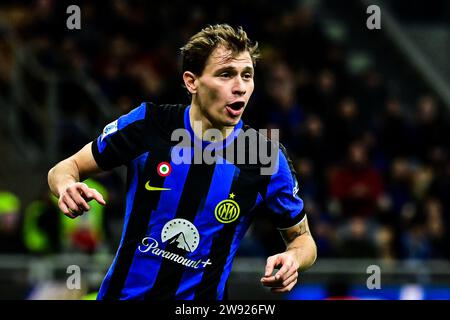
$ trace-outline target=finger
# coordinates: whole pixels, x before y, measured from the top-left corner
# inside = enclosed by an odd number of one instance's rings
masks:
[[[261,282],[264,286],[269,287],[280,287],[284,279],[276,279],[275,276],[268,276],[270,277],[265,277],[261,278]]]
[[[296,279],[286,287],[280,288],[271,288],[271,292],[276,293],[285,293],[291,291],[293,287],[294,287],[297,282],[297,279]]]
[[[287,287],[298,278],[298,274],[299,273],[295,272],[294,273],[290,275],[287,279],[282,282],[280,287],[283,288],[283,287]]]
[[[89,211],[90,209],[89,205],[88,204],[84,198],[79,194],[78,193],[74,193],[72,196],[72,198],[77,205],[80,209],[80,210],[85,211]]]
[[[64,214],[65,215],[70,218],[75,218],[75,216],[73,216],[66,204],[62,201],[59,201],[58,205],[61,210]]]
[[[68,217],[72,219],[78,218],[77,217],[81,214],[77,214],[79,213],[73,211],[73,210],[69,208],[69,214],[64,214]]]
[[[275,279],[283,279],[283,276],[292,268],[294,261],[290,259],[287,259],[287,261],[284,261],[282,266],[279,270],[275,275]]]
[[[104,206],[105,204],[106,206],[106,202],[103,197],[97,190],[93,189],[90,190],[93,192],[93,196],[92,198],[96,200],[99,203]]]
[[[80,215],[78,213],[74,211],[70,208],[69,208],[64,202],[62,206],[65,207],[64,215],[72,219],[74,219]]]
[[[281,282],[282,282],[291,277],[292,275],[297,273],[297,270],[296,265],[294,262],[293,264],[289,270],[277,279]]]
[[[294,274],[290,274],[290,275],[287,279],[283,280],[279,279],[280,280],[269,281],[263,282],[263,285],[267,287],[274,288],[283,288],[287,286],[293,282],[298,277],[298,273],[296,272],[292,273]]]
[[[280,288],[281,286],[281,282],[277,280],[273,279],[266,280],[262,279],[261,281],[262,283],[265,287],[274,288]]]
[[[267,260],[266,266],[265,268],[265,272],[264,276],[267,277],[271,276],[273,272],[275,265],[275,264],[277,260],[277,256],[270,256]]]
[[[101,194],[96,190],[92,188],[87,187],[85,184],[82,184],[80,188],[87,199],[90,200],[95,199],[98,203],[102,205],[106,205],[106,202]]]
[[[92,192],[96,189],[92,189],[88,187],[85,183],[81,183],[77,184],[77,190],[79,190],[82,197],[88,201],[90,201],[94,196],[94,192]]]
[[[80,210],[80,209],[77,204],[73,201],[71,197],[67,195],[65,195],[64,197],[63,195],[63,200],[65,204],[66,204],[69,209],[70,213],[73,214],[79,215],[81,213]]]
[[[88,185],[86,183],[82,182],[79,182],[75,184],[76,188],[79,190],[83,191],[83,193],[87,193],[90,189]]]

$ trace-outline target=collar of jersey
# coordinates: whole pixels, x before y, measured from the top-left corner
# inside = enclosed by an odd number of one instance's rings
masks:
[[[201,139],[195,135],[190,123],[189,113],[191,106],[189,104],[185,110],[184,117],[184,121],[185,127],[188,131],[190,135],[192,141],[192,136],[195,145],[199,146],[201,145],[203,150],[206,146],[210,146],[214,149],[219,150],[225,148],[230,145],[239,134],[243,124],[241,119],[234,128],[232,133],[225,139],[225,143],[222,141],[214,142],[206,141]]]

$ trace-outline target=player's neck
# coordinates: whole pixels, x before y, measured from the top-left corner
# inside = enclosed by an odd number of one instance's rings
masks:
[[[220,126],[216,125],[201,112],[199,107],[192,104],[189,112],[189,117],[190,123],[195,135],[202,140],[214,142],[219,142],[215,140],[214,141],[205,138],[205,132],[210,129],[216,129],[220,131],[222,135],[223,139],[225,139],[233,132],[234,126]]]

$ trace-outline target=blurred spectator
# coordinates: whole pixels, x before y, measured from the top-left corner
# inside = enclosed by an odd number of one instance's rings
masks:
[[[412,186],[412,182],[413,176],[412,167],[409,161],[404,158],[398,157],[393,160],[391,164],[390,172],[388,180],[387,191],[389,195],[389,205],[393,213],[397,214],[401,212],[403,206],[414,201]],[[392,223],[395,221],[389,221]],[[392,218],[394,219],[394,215]]]
[[[426,197],[431,184],[434,178],[434,173],[432,167],[426,166],[416,166],[413,171],[412,188],[413,193],[416,200],[420,201],[424,201]]]
[[[294,150],[299,157],[306,157],[311,160],[314,166],[314,178],[319,182],[324,181],[325,166],[329,164],[329,156],[332,151],[329,144],[326,129],[321,118],[315,114],[311,114],[306,117],[300,128],[300,134],[298,140],[298,146],[296,150]],[[301,174],[300,177],[304,178]]]
[[[389,225],[385,225],[380,227],[377,231],[375,237],[376,246],[378,251],[377,257],[378,257],[386,261],[392,261],[398,257],[396,253],[395,240],[395,232],[393,228]]]
[[[351,97],[348,97],[341,100],[337,108],[337,112],[333,112],[332,117],[327,123],[330,140],[329,140],[332,150],[331,157],[332,155],[332,161],[336,163],[341,160],[345,156],[349,146],[352,141],[362,138],[365,131],[365,129],[359,113],[359,108],[355,100]]]
[[[26,251],[22,240],[22,221],[20,213],[20,201],[17,196],[10,192],[6,191],[0,191],[0,253],[22,253]]]
[[[280,19],[281,23],[282,31],[275,35],[275,39],[280,42],[280,46],[284,52],[288,60],[293,62],[295,69],[306,67],[312,70],[316,70],[323,63],[323,59],[326,52],[327,40],[324,35],[322,28],[317,18],[318,13],[314,6],[303,2],[298,2],[293,10],[283,14]]]
[[[444,259],[448,254],[447,250],[448,246],[448,239],[446,236],[446,226],[443,220],[443,209],[441,203],[435,199],[430,198],[426,201],[424,210],[425,210],[426,227],[429,235],[431,250],[431,258],[438,259]]]
[[[23,235],[25,244],[29,252],[35,254],[49,254],[61,252],[60,226],[59,224],[60,214],[51,199],[47,188],[42,190],[40,199],[31,202],[26,208],[24,218],[24,231]]]
[[[449,129],[447,118],[442,110],[438,106],[435,98],[429,95],[423,95],[418,102],[416,112],[416,130],[414,138],[415,148],[415,156],[421,161],[429,161],[432,157],[432,151],[436,148],[440,148],[445,149],[448,143]]]
[[[343,165],[338,167],[331,173],[330,182],[330,195],[339,205],[341,215],[345,217],[359,217],[357,216],[368,217],[376,214],[377,203],[384,190],[382,178],[379,172],[370,164],[366,148],[361,142],[353,142],[348,149],[348,156],[347,160]]]
[[[322,179],[320,179],[320,172],[321,168],[317,166],[315,161],[310,158],[302,157],[295,163],[297,164],[295,168],[299,178],[299,185],[301,183],[302,197],[306,205],[316,206],[322,203],[325,199],[325,192],[324,187],[321,183]]]
[[[369,226],[363,217],[353,217],[345,227],[341,229],[340,239],[342,239],[339,243],[338,252],[338,256],[344,258],[374,258],[378,257],[378,251],[373,236],[373,231],[369,230]]]
[[[443,249],[446,258],[449,259],[450,257],[450,237],[449,233],[450,229],[450,163],[448,160],[443,164],[442,169],[438,171],[430,185],[429,190],[430,197],[431,197],[439,201],[439,210],[441,213],[441,219],[442,227],[445,233],[445,239],[444,243],[447,245]]]
[[[316,73],[315,72],[316,77],[312,83],[312,87],[306,88],[307,92],[301,94],[307,112],[318,114],[328,125],[333,120],[334,112],[339,99],[339,89],[336,82],[335,74],[330,69],[323,69]]]
[[[383,75],[377,70],[371,68],[363,73],[361,81],[358,82],[357,93],[356,95],[358,103],[362,106],[361,111],[361,116],[365,121],[367,126],[372,127],[375,123],[378,117],[380,108],[384,105],[387,97],[387,91],[383,79]]]
[[[411,155],[411,150],[413,141],[411,141],[412,128],[409,124],[399,99],[395,98],[390,98],[385,101],[385,106],[378,123],[378,127],[379,145],[382,152],[387,161],[391,161],[396,156],[406,157]]]
[[[431,250],[429,241],[427,237],[425,227],[420,223],[415,223],[409,227],[403,235],[403,243],[405,255],[405,259],[421,260],[430,258],[430,250]]]
[[[289,67],[284,63],[280,61],[268,66],[268,73],[266,83],[266,90],[268,93],[268,98],[267,104],[271,106],[268,112],[268,118],[269,120],[268,127],[280,129],[280,140],[290,150],[295,148],[299,140],[298,138],[300,125],[303,120],[303,112],[298,103],[295,90],[295,83],[293,75]]]

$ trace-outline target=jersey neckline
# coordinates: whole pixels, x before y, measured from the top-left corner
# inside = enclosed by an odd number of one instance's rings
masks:
[[[192,105],[188,105],[185,110],[184,117],[184,126],[188,131],[191,137],[191,142],[193,137],[194,144],[202,146],[202,150],[208,146],[211,146],[211,148],[218,150],[228,147],[235,139],[239,134],[243,126],[243,122],[241,118],[238,123],[235,125],[231,134],[224,140],[216,142],[206,141],[198,137],[194,132],[190,122],[190,118],[189,113],[191,106]]]

